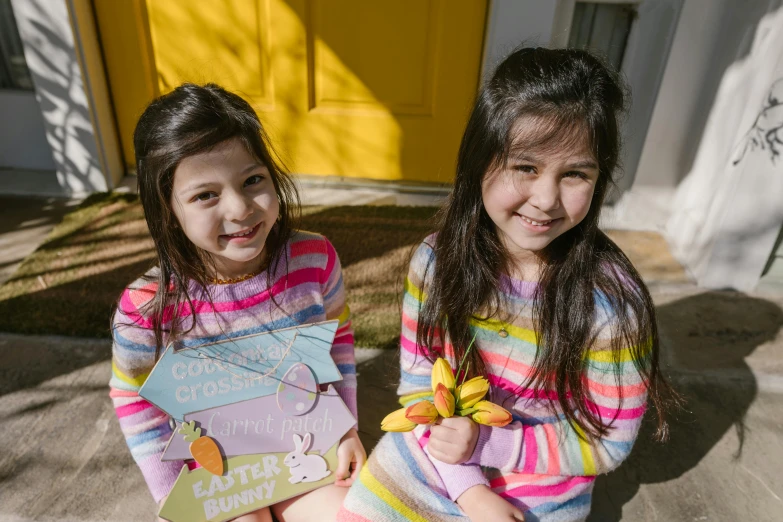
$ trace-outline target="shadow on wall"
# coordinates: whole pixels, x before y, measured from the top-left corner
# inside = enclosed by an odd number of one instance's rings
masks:
[[[56,167],[58,182],[64,194],[71,195],[106,190],[106,183],[101,171],[80,66],[78,62],[65,1],[17,0],[12,3],[19,30],[25,49],[25,56],[35,87],[36,98],[44,117],[46,136],[51,149]]]
[[[745,428],[745,416],[757,395],[757,383],[745,360],[758,346],[775,338],[783,325],[783,311],[775,303],[733,292],[708,292],[660,306],[658,312],[663,348],[677,361],[672,376],[673,384],[687,401],[684,411],[670,413],[670,441],[662,445],[652,440],[654,428],[653,415],[648,413],[631,455],[619,468],[610,474],[599,476],[595,487],[590,521],[605,522],[621,520],[624,506],[638,493],[641,485],[665,483],[682,477],[697,466],[729,431],[735,431],[738,444],[731,459],[735,462],[743,460],[743,447],[752,433]],[[684,496],[691,495],[690,491],[683,491]]]

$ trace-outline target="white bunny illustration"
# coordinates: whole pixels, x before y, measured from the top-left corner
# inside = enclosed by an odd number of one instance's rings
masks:
[[[295,450],[287,455],[284,460],[284,464],[289,467],[290,474],[289,483],[296,484],[302,482],[314,482],[323,479],[332,472],[328,469],[328,465],[324,458],[318,455],[306,455],[305,452],[309,447],[311,442],[311,433],[306,433],[303,440],[298,434],[293,434],[295,446]]]

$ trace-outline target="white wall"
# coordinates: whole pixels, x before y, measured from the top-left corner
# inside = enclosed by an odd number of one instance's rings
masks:
[[[108,97],[100,94],[107,91],[99,53],[86,51],[97,49],[97,39],[90,11],[84,8],[90,5],[82,0],[12,0],[13,9],[25,53],[25,57],[35,88],[35,97],[41,108],[46,139],[50,147],[59,187],[63,196],[73,196],[112,189],[120,174],[116,173],[117,165],[121,166],[116,145],[116,133],[111,119],[107,120]],[[91,48],[85,51],[84,43]]]
[[[521,44],[528,46],[548,46],[551,39],[553,23],[557,4],[556,0],[490,0],[489,13],[485,41],[483,63],[483,79],[489,78],[502,59]]]
[[[672,204],[672,215],[667,226],[667,236],[674,254],[691,272],[701,286],[716,288],[730,287],[745,291],[755,289],[774,249],[783,221],[783,75],[783,9],[779,0],[774,0],[765,6],[778,9],[769,13],[753,28],[754,38],[747,50],[742,47],[735,61],[724,69],[713,94],[705,125],[696,138],[698,145],[687,176],[679,186]],[[738,16],[736,27],[747,31],[747,18],[740,17],[739,2],[724,1],[724,15]],[[712,77],[709,65],[721,62],[706,50],[702,60],[707,63],[697,71]],[[691,25],[697,25],[695,16],[706,13],[692,13]],[[687,25],[683,32],[700,34],[702,30],[687,31]],[[679,148],[679,162],[686,150]],[[660,163],[665,164],[666,156],[661,154]],[[732,34],[725,34],[724,39],[731,40]],[[691,71],[677,69],[683,75]],[[670,132],[679,132],[674,126]]]
[[[0,122],[0,169],[54,170],[55,166],[50,148],[46,138],[41,110],[33,92],[18,90],[0,90],[0,114],[3,118]]]
[[[635,185],[676,187],[690,170],[701,140],[706,122],[714,103],[719,84],[727,68],[748,53],[758,24],[761,18],[781,0],[686,0],[682,9],[652,116],[636,172]]]

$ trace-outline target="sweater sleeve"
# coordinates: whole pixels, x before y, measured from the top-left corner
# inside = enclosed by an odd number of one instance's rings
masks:
[[[426,349],[415,341],[420,307],[426,299],[425,289],[430,278],[434,253],[430,245],[425,241],[417,250],[412,259],[404,290],[402,309],[402,316],[400,362],[401,381],[398,390],[401,405],[408,406],[422,400],[433,400],[431,385],[432,364],[425,355]],[[473,486],[481,484],[488,485],[488,481],[477,464],[454,465],[445,463],[429,455],[425,447],[425,452],[438,472],[451,499],[456,501],[463,492]],[[442,335],[436,335],[433,340],[433,349],[443,354]],[[428,429],[423,437],[428,438]]]
[[[110,382],[110,395],[123,433],[132,455],[143,475],[154,500],[158,502],[169,493],[183,465],[181,460],[164,462],[160,460],[172,432],[167,415],[139,395],[139,391],[155,364],[155,342],[152,330],[145,327],[143,318],[134,308],[130,290],[125,290],[113,320],[112,329],[113,340],[112,375]]]
[[[592,476],[612,471],[629,455],[638,433],[646,406],[647,388],[634,363],[634,351],[627,347],[615,352],[609,346],[615,328],[605,311],[599,311],[598,332],[595,343],[585,357],[585,381],[588,395],[585,399],[589,408],[598,414],[603,422],[610,425],[607,433],[600,438],[590,439],[573,426],[561,415],[556,421],[526,426],[518,421],[502,428],[481,426],[477,445],[469,462],[506,471],[534,474],[569,476]],[[649,356],[649,349],[641,357]]]
[[[357,385],[354,346],[354,338],[351,322],[350,310],[346,303],[342,271],[339,258],[332,244],[325,238],[326,248],[326,263],[321,280],[326,318],[330,320],[337,319],[339,323],[331,351],[331,355],[342,376],[342,381],[333,383],[336,390],[358,422],[357,395]]]

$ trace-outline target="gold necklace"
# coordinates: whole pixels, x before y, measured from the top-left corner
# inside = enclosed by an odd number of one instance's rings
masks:
[[[261,273],[261,269],[235,278],[221,279],[217,278],[213,278],[210,280],[211,284],[218,285],[224,285],[237,283],[245,281],[254,277]]]

